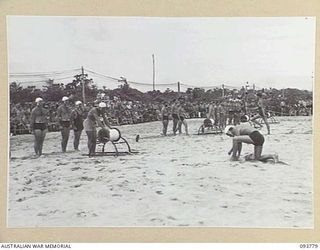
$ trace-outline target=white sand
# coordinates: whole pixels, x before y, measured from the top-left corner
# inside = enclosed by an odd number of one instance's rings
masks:
[[[81,154],[87,153],[85,132],[83,133],[80,146],[81,152],[72,152],[72,132],[68,145],[70,152],[65,154],[60,153],[60,133],[48,133],[44,145],[44,156],[37,159],[30,158],[33,153],[33,135],[14,136],[11,140],[11,159],[9,169],[9,196],[8,227],[34,227],[135,226],[194,226],[237,227],[308,228],[313,227],[312,142],[312,117],[279,117],[281,124],[271,124],[271,135],[267,136],[263,154],[278,152],[281,160],[289,165],[280,164],[244,162],[230,162],[227,153],[231,146],[231,139],[224,135],[182,136],[143,139],[144,136],[157,135],[161,132],[161,123],[157,122],[119,127],[124,137],[128,139],[133,149],[138,150],[139,154],[116,157],[101,157],[89,158]],[[191,133],[195,133],[203,120],[188,120]],[[253,145],[243,145],[243,155],[253,151]],[[141,134],[141,140],[137,143],[135,139],[136,134]],[[168,128],[172,129],[171,120]],[[261,131],[266,134],[266,127]]]

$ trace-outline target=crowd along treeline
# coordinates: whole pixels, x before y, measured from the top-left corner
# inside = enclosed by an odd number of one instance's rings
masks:
[[[241,109],[242,104],[246,101],[247,107],[255,107],[256,93],[263,92],[267,107],[267,111],[271,112],[275,115],[312,115],[312,91],[293,89],[288,88],[279,90],[274,88],[256,90],[245,88],[238,89],[216,88],[207,90],[200,88],[190,88],[183,92],[178,92],[168,89],[164,92],[156,91],[142,92],[131,87],[127,82],[114,89],[108,89],[105,87],[98,89],[95,84],[85,84],[86,102],[86,106],[88,110],[96,102],[100,100],[106,101],[109,105],[108,116],[112,125],[119,125],[155,121],[159,120],[159,113],[164,102],[171,102],[177,99],[183,99],[188,118],[203,118],[207,116],[208,106],[210,102],[222,103],[226,109]],[[63,96],[68,96],[73,103],[78,100],[82,100],[82,85],[75,81],[66,85],[62,83],[56,84],[52,81],[48,81],[47,85],[40,89],[33,86],[24,87],[15,82],[10,83],[10,131],[12,135],[19,134],[29,133],[29,123],[31,111],[35,104],[34,101],[38,96],[43,98],[49,111],[49,131],[54,131],[58,130],[56,118],[56,110]]]

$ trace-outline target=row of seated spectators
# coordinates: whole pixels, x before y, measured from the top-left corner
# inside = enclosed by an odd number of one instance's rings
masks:
[[[156,121],[161,119],[160,115],[160,111],[162,107],[162,103],[158,102],[150,103],[144,103],[140,101],[122,101],[119,99],[107,102],[108,108],[107,115],[112,125],[134,124],[138,123]],[[29,128],[31,111],[35,104],[36,103],[28,103],[10,104],[10,133],[14,135],[29,133]],[[187,118],[206,118],[208,111],[209,103],[201,102],[184,102],[184,108],[187,114]],[[46,102],[45,105],[49,112],[48,119],[48,131],[58,131],[59,129],[56,112],[60,102]],[[238,99],[226,99],[220,102],[226,115],[227,115],[234,111],[237,113],[242,111],[243,107],[242,101]],[[308,109],[299,105],[294,105],[292,106],[285,106],[282,108],[283,114],[281,115],[310,115],[310,108]],[[86,114],[94,104],[89,102],[85,107],[84,117],[85,119]],[[275,112],[276,115],[280,115],[280,112]]]

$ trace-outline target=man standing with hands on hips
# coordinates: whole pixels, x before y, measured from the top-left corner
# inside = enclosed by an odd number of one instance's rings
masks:
[[[42,155],[42,149],[47,130],[47,116],[48,112],[47,110],[43,108],[43,99],[39,97],[35,99],[36,105],[36,107],[32,109],[31,113],[30,126],[30,130],[32,134],[33,134],[35,139],[34,143],[34,147],[35,153],[38,157]]]
[[[58,107],[57,112],[57,117],[61,127],[61,132],[62,138],[61,145],[63,154],[64,153],[66,152],[67,145],[69,138],[71,123],[71,113],[72,111],[68,104],[68,102],[69,98],[65,96],[62,99],[62,104]]]

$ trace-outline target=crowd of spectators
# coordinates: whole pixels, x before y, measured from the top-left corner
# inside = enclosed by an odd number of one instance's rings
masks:
[[[108,111],[107,115],[112,125],[136,124],[137,123],[157,121],[161,119],[160,112],[163,102],[159,101],[155,101],[146,103],[141,101],[134,101],[122,100],[116,97],[112,98],[113,99],[99,97],[95,103],[87,103],[85,106],[85,113],[89,111],[90,108],[102,100],[107,103]],[[14,135],[29,133],[29,124],[31,111],[35,104],[36,103],[29,102],[25,103],[10,104],[10,133]],[[301,116],[312,115],[312,101],[298,100],[294,105],[288,105],[283,101],[279,100],[278,105],[268,106],[268,101],[266,98],[266,110],[274,115],[280,116]],[[255,107],[255,101],[248,102],[246,107],[244,107],[244,100],[240,98],[234,98],[227,96],[224,98],[211,102],[213,104],[221,104],[227,114],[231,113],[234,118],[241,112],[247,112]],[[196,101],[193,101],[187,98],[183,98],[183,102],[184,108],[187,114],[187,118],[206,118],[210,102]],[[49,112],[48,119],[48,131],[57,131],[59,128],[56,111],[60,103],[58,102],[45,102],[45,108],[47,108]],[[69,105],[74,105],[71,101]]]

